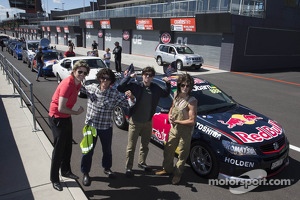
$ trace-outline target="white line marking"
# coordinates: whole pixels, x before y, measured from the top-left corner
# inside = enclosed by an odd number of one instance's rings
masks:
[[[300,152],[300,148],[293,145],[290,145],[290,149],[292,149],[296,151]]]

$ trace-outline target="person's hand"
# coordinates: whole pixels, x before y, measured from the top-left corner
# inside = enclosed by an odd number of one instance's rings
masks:
[[[84,112],[84,110],[82,106],[80,106],[77,111],[77,115],[82,114],[80,113]]]
[[[125,95],[133,101],[135,97],[134,96],[130,90],[127,90],[125,93]]]
[[[135,78],[137,76],[136,73],[131,73],[130,76],[131,78]]]
[[[162,80],[168,83],[170,83],[170,79],[169,81],[168,77],[163,77]]]

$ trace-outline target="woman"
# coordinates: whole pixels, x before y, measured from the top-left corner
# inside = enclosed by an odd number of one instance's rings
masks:
[[[52,153],[52,157],[50,175],[50,179],[53,185],[54,189],[61,191],[63,190],[59,180],[59,168],[62,176],[74,179],[78,179],[78,177],[72,173],[70,165],[71,156],[72,152],[72,140],[73,136],[72,129],[72,122],[71,115],[77,115],[81,114],[85,110],[80,106],[76,111],[73,107],[77,100],[77,96],[79,91],[81,87],[81,82],[85,77],[89,73],[90,69],[88,65],[85,61],[77,61],[74,66],[71,75],[62,81],[58,86],[52,97],[49,110],[49,122],[52,130],[54,141],[54,148]]]
[[[192,131],[193,131],[196,117],[197,99],[190,95],[194,84],[193,78],[188,74],[183,74],[178,78],[177,83],[177,91],[174,98],[172,106],[169,112],[169,120],[171,124],[171,127],[168,140],[164,148],[163,170],[157,171],[155,175],[162,175],[172,173],[174,174],[172,181],[174,185],[179,183],[184,170],[184,166],[188,157],[190,148],[191,139]],[[173,167],[173,162],[175,151],[177,147],[179,152],[177,164]]]

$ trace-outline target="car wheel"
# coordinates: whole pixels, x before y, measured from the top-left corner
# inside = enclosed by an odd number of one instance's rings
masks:
[[[29,60],[27,60],[27,65],[29,69],[31,66],[31,64]]]
[[[128,128],[128,124],[126,119],[124,111],[121,107],[117,106],[114,109],[113,114],[113,118],[114,122],[118,128],[123,129],[121,130],[126,130]]]
[[[57,79],[57,82],[59,85],[62,80],[60,76],[59,75],[59,74],[56,75]]]
[[[195,67],[195,71],[196,70],[200,69],[202,65],[200,64],[201,65],[196,65]]]
[[[183,65],[182,61],[179,60],[176,62],[177,70],[182,70]]]
[[[196,172],[199,176],[207,178],[217,178],[219,171],[219,164],[217,160],[217,158],[215,154],[208,145],[203,142],[199,141],[196,141],[191,144],[189,159],[190,164],[194,172]]]
[[[157,64],[160,66],[164,65],[163,64],[162,58],[159,56],[158,55],[156,62],[157,60]]]

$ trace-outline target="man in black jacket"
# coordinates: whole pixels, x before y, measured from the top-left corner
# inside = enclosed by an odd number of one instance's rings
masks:
[[[115,49],[114,47],[113,52],[115,60],[115,69],[117,72],[121,72],[122,71],[121,68],[121,60],[122,48],[119,44],[119,42],[115,42],[114,45],[115,43]]]
[[[171,87],[170,82],[167,77],[162,78],[166,83],[166,87],[162,88],[158,85],[152,82],[153,78],[155,75],[155,71],[153,67],[147,67],[142,70],[142,76],[143,80],[141,82],[129,81],[137,75],[134,73],[127,76],[121,81],[117,88],[120,92],[124,92],[130,90],[135,97],[135,105],[130,108],[129,113],[128,145],[126,151],[126,176],[130,177],[134,175],[132,170],[136,145],[139,135],[141,135],[141,144],[138,163],[138,167],[143,169],[146,171],[151,171],[151,170],[146,163],[146,158],[149,150],[148,145],[150,141],[152,132],[152,117],[154,114],[159,101],[160,97],[167,97],[170,93]]]

